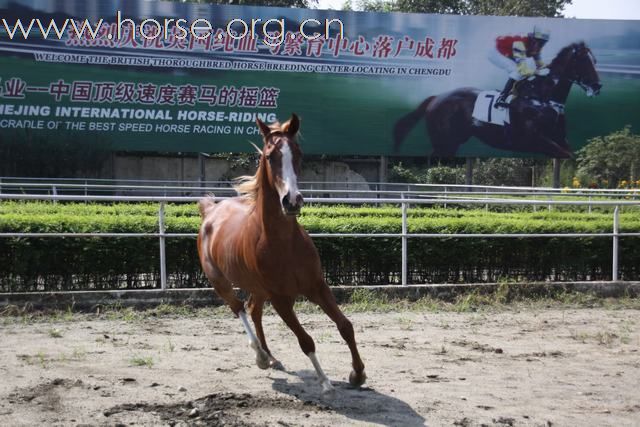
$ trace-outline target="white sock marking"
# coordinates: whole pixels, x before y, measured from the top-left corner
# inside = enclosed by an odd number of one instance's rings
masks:
[[[254,333],[252,328],[248,321],[246,314],[244,311],[240,311],[239,316],[242,321],[245,330],[248,336],[249,336],[250,342],[253,345],[251,346],[256,345],[260,347],[256,336]]]
[[[334,389],[329,380],[322,369],[316,356],[315,353],[311,352],[308,355],[316,371],[322,386],[323,392],[330,392]]]
[[[250,340],[250,345],[254,350],[256,354],[256,362],[259,368],[264,369],[268,368],[269,364],[269,357],[262,347],[259,341],[254,333],[252,328],[250,324],[244,311],[240,311],[239,316],[242,321],[245,330]]]

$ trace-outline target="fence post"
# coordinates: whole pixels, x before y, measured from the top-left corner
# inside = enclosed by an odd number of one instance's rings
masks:
[[[618,237],[619,229],[619,210],[617,205],[614,210],[613,229],[613,250],[612,273],[612,281],[618,281],[619,245],[619,235]]]
[[[402,209],[402,284],[403,286],[407,285],[407,230],[407,204],[403,201],[401,205]],[[405,197],[405,194],[401,192],[401,197],[404,201]]]
[[[487,202],[485,205],[485,211],[489,212],[489,205]],[[486,193],[485,198],[489,199],[488,198],[488,192],[489,192],[488,188],[484,190],[487,194]]]
[[[445,185],[444,189],[444,193],[445,193],[444,198],[445,200],[444,207],[446,210],[447,206],[446,200],[447,198],[447,188]]]
[[[164,202],[160,202],[159,215],[159,237],[160,259],[160,268],[161,288],[163,291],[167,289],[166,264],[165,239],[164,210],[165,206]]]

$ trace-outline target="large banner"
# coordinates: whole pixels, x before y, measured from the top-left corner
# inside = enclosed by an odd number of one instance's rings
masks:
[[[630,126],[637,130],[640,123],[640,22],[619,21],[348,12],[299,9],[205,5],[193,3],[111,0],[0,0],[0,144],[36,133],[53,139],[74,137],[84,145],[106,140],[113,150],[185,152],[252,152],[250,141],[259,142],[255,120],[287,120],[293,111],[301,117],[302,145],[305,154],[433,156],[529,156],[570,157],[591,138]],[[511,77],[515,83],[504,100],[499,95]]]

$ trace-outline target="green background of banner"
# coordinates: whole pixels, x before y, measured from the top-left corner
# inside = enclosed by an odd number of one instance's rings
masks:
[[[28,57],[0,52],[0,76],[3,82],[12,77],[19,77],[31,85],[47,86],[61,78],[68,82],[83,80],[95,82],[114,81],[181,85],[190,84],[276,87],[280,89],[277,109],[265,109],[229,107],[144,105],[137,103],[126,105],[118,103],[105,104],[72,102],[66,99],[56,103],[49,93],[28,93],[26,99],[21,101],[2,99],[0,103],[61,106],[114,107],[168,109],[174,112],[185,109],[275,113],[282,122],[295,112],[302,118],[302,146],[305,154],[426,156],[432,152],[423,120],[413,129],[399,151],[393,149],[392,129],[397,119],[415,109],[425,98],[462,86],[472,86],[483,90],[500,89],[507,77],[480,55],[483,75],[475,82],[468,68],[476,60],[472,49],[463,45],[473,38],[474,31],[485,34],[494,21],[503,26],[517,18],[436,16],[432,15],[350,13],[341,15],[355,31],[371,36],[385,31],[385,22],[411,22],[406,34],[417,34],[416,18],[424,19],[425,23],[437,22],[446,31],[447,23],[456,22],[451,34],[460,39],[459,62],[425,63],[421,66],[449,68],[460,74],[453,77],[392,76],[295,72],[207,70],[191,68],[177,71],[166,68],[111,66],[38,62]],[[588,98],[582,89],[574,85],[566,105],[566,114],[568,138],[574,152],[585,144],[589,138],[607,134],[629,125],[637,129],[640,124],[640,74],[604,72],[599,74],[603,85],[600,96]],[[84,131],[82,135],[88,145],[98,138],[108,141],[113,150],[171,152],[253,152],[249,141],[259,143],[260,137],[256,134],[210,134],[95,132]],[[609,48],[593,49],[599,63],[627,64],[640,69],[640,37],[631,41],[632,46],[618,49],[620,42],[614,39]],[[457,151],[457,157],[534,157],[534,154],[498,150],[472,138]],[[229,17],[239,10],[247,17],[255,10],[272,12],[270,16],[291,14],[319,18],[334,17],[326,11],[292,10],[273,8],[228,8],[217,6],[213,11],[224,10]],[[582,28],[592,24],[595,36],[601,28],[615,28],[617,24],[608,20],[597,24],[572,20],[550,20],[555,28],[564,24]],[[24,130],[0,129],[1,143],[24,134]],[[62,138],[81,132],[43,131],[26,132],[43,133],[52,138]],[[524,32],[538,21],[518,17],[518,26]],[[159,57],[171,57],[171,52],[141,50],[141,54],[151,53]],[[234,126],[256,129],[253,123],[225,123],[220,124]],[[114,119],[79,119],[75,122],[110,122]],[[194,121],[181,122],[174,120],[176,124],[217,124]],[[148,122],[144,120],[120,119],[119,122]],[[491,37],[506,32],[497,29],[490,33]],[[104,54],[85,49],[81,54]],[[4,115],[0,120],[24,118]],[[379,61],[378,65],[399,66]],[[233,55],[228,57],[219,59],[234,61]],[[564,33],[555,37],[570,39]],[[409,62],[408,67],[422,65]],[[604,35],[596,40],[608,40]],[[152,121],[154,125],[166,121]],[[364,64],[376,65],[370,60]],[[468,23],[478,23],[475,28]],[[554,54],[555,47],[547,55]]]
[[[140,73],[115,69],[106,72],[98,66],[36,63],[16,58],[0,58],[0,67],[4,70],[20,70],[19,77],[32,84],[46,84],[59,78],[67,80],[114,81],[134,81],[161,84],[205,84],[260,85],[282,87],[277,115],[280,120],[286,120],[291,112],[299,114],[302,120],[302,143],[306,154],[362,155],[394,154],[391,134],[393,123],[390,117],[400,117],[417,106],[403,98],[402,93],[409,93],[413,77],[401,83],[406,89],[392,92],[379,91],[382,76],[359,76],[279,72],[253,72],[209,71],[204,75],[177,78],[164,73],[150,72]],[[574,86],[566,106],[569,139],[575,150],[593,135],[604,135],[638,121],[640,80],[604,74],[602,78],[603,88],[599,97],[588,98],[579,87]],[[252,147],[246,141],[260,141],[258,136],[185,135],[179,134],[157,138],[153,134],[139,133],[120,133],[109,135],[87,132],[87,143],[91,142],[92,136],[99,136],[111,141],[113,149],[138,151],[237,152],[252,152]],[[429,154],[431,149],[423,121],[410,132],[399,155],[420,156]],[[457,156],[477,156],[480,151],[485,157],[504,156],[506,151],[492,148],[472,139],[461,147]],[[27,101],[10,103],[36,105],[77,105],[70,102],[51,103],[51,95],[29,93]],[[190,108],[201,109],[205,107],[162,106],[173,111]],[[101,106],[119,106],[118,102]],[[5,71],[4,75],[19,74]],[[2,130],[5,135],[12,131]],[[98,119],[75,119],[89,121]]]

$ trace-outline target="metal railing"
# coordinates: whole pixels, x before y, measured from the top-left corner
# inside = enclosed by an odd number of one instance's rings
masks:
[[[352,193],[365,194],[375,197],[379,195],[398,195],[402,193],[408,193],[428,195],[432,194],[465,195],[472,193],[480,193],[486,196],[494,195],[529,196],[596,197],[606,198],[611,197],[640,197],[640,188],[615,189],[565,188],[472,185],[462,184],[431,184],[365,182],[299,181],[299,188],[309,194],[335,194],[342,195]],[[188,192],[201,193],[207,191],[234,192],[231,181],[159,180],[126,180],[103,179],[0,177],[0,193],[45,194],[53,195],[60,194],[75,194],[94,195],[108,193],[117,193],[117,195],[184,195]]]
[[[399,197],[375,198],[342,198],[338,197],[326,198],[317,197],[305,199],[307,203],[320,204],[389,204],[400,205],[402,221],[401,233],[309,233],[312,238],[374,237],[397,238],[402,239],[401,284],[407,286],[408,251],[407,244],[409,238],[538,238],[542,237],[549,238],[611,237],[613,245],[612,250],[612,281],[618,281],[619,241],[621,237],[640,236],[640,233],[620,233],[619,228],[619,211],[622,206],[635,207],[640,206],[640,200],[592,200],[588,202],[581,200],[547,200],[480,198],[447,198],[447,203],[465,205],[534,205],[583,206],[587,204],[598,206],[610,206],[615,208],[613,212],[613,225],[611,233],[494,233],[488,234],[428,233],[408,233],[408,211],[411,205],[431,205],[444,203],[442,198],[416,197],[401,192]],[[16,200],[108,202],[151,202],[159,204],[158,215],[158,233],[0,233],[0,238],[19,237],[132,237],[155,237],[159,238],[160,256],[160,281],[162,290],[167,290],[166,253],[165,248],[166,238],[197,237],[197,233],[165,233],[165,204],[170,203],[197,202],[202,197],[128,196],[80,195],[50,195],[1,193],[0,200]],[[229,197],[221,197],[216,199],[222,200]]]
[[[623,200],[631,199],[640,201],[640,189],[601,189],[530,187],[492,186],[451,184],[376,183],[378,182],[339,182],[301,181],[298,186],[305,194],[323,198],[389,198],[414,197],[449,199],[476,197],[488,198],[503,197],[527,199],[534,198],[551,201],[555,199],[578,199],[587,201],[588,212],[591,213],[593,206],[591,201],[600,199]],[[158,180],[121,180],[62,178],[57,179],[0,177],[0,194],[83,195],[150,196],[161,195],[165,197],[180,196],[192,196],[205,193],[212,193],[219,197],[232,196],[236,194],[231,181],[180,181]],[[553,203],[545,203],[547,210],[552,211]],[[537,211],[538,205],[533,204],[533,210]],[[489,210],[489,204],[485,203],[485,210]],[[447,207],[446,201],[443,206]]]

